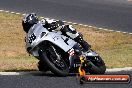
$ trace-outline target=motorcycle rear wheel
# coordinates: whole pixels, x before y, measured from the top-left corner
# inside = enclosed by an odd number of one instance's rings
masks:
[[[91,74],[104,74],[106,70],[106,67],[104,62],[100,56],[98,56],[96,57],[98,59],[92,59],[95,58],[94,56],[93,58],[92,57],[90,61],[92,62],[90,63],[91,65],[90,69],[88,66],[88,72]]]

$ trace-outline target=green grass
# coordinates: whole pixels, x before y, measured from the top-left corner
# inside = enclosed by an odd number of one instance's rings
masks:
[[[17,56],[13,57],[9,56],[11,57],[0,57],[0,71],[24,71],[37,70],[37,62],[35,58],[27,56]]]
[[[22,28],[21,22],[22,16],[13,14],[0,12],[0,71],[11,71],[30,70],[37,70],[37,64],[38,60],[31,56],[28,56],[28,55],[25,50],[24,36],[25,34]],[[76,25],[74,25],[75,28],[84,35],[84,39],[91,44],[93,49],[97,51],[103,58],[106,64],[107,68],[124,67],[128,67],[132,66],[132,35],[119,33],[115,32],[111,32],[100,30],[95,29]]]

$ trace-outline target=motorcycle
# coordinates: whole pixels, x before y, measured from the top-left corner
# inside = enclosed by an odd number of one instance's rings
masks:
[[[45,71],[49,70],[55,74],[59,76],[66,76],[70,73],[73,72],[77,72],[77,70],[81,63],[79,57],[81,55],[85,56],[86,58],[86,64],[82,67],[84,67],[87,73],[94,74],[104,74],[106,70],[106,67],[104,62],[100,56],[94,51],[91,49],[90,49],[87,51],[86,51],[76,42],[72,39],[61,34],[63,33],[59,31],[52,31],[52,32],[47,30],[47,29],[43,27],[42,23],[38,23],[31,27],[31,28],[28,33],[25,40],[26,42],[26,48],[28,52],[39,60],[38,65],[38,67],[40,71]]]

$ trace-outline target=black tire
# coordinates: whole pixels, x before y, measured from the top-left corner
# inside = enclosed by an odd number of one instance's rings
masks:
[[[93,56],[92,58],[91,56],[92,59],[89,61],[91,61],[90,65],[91,63],[91,67],[89,69],[88,67],[88,72],[91,74],[104,74],[106,70],[106,67],[104,62],[100,56],[99,56],[95,58],[98,58],[98,62],[97,60],[93,60]]]
[[[44,72],[49,71],[49,69],[47,65],[41,60],[38,62],[38,67],[39,71],[43,71]]]
[[[56,64],[52,62],[52,54],[54,54],[53,57],[55,55],[55,51],[50,47],[49,46],[46,50],[45,48],[46,52],[45,53],[43,49],[42,48],[39,52],[40,58],[43,60],[51,71],[52,72],[58,76],[67,76],[69,73],[69,68],[66,63],[63,59],[62,57],[61,60],[61,64],[65,65],[63,66],[65,67],[61,69],[58,65],[57,67]]]

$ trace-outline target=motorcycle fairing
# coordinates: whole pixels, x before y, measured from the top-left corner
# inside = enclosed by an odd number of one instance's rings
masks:
[[[56,31],[50,32],[45,28],[43,27],[42,23],[38,23],[34,25],[29,31],[26,39],[26,44],[27,42],[26,47],[28,47],[26,48],[31,47],[31,52],[34,56],[38,56],[38,51],[37,44],[38,46],[41,42],[45,41],[48,41],[56,45],[66,52],[73,47],[76,43],[75,41],[63,35],[62,35],[60,31]]]

